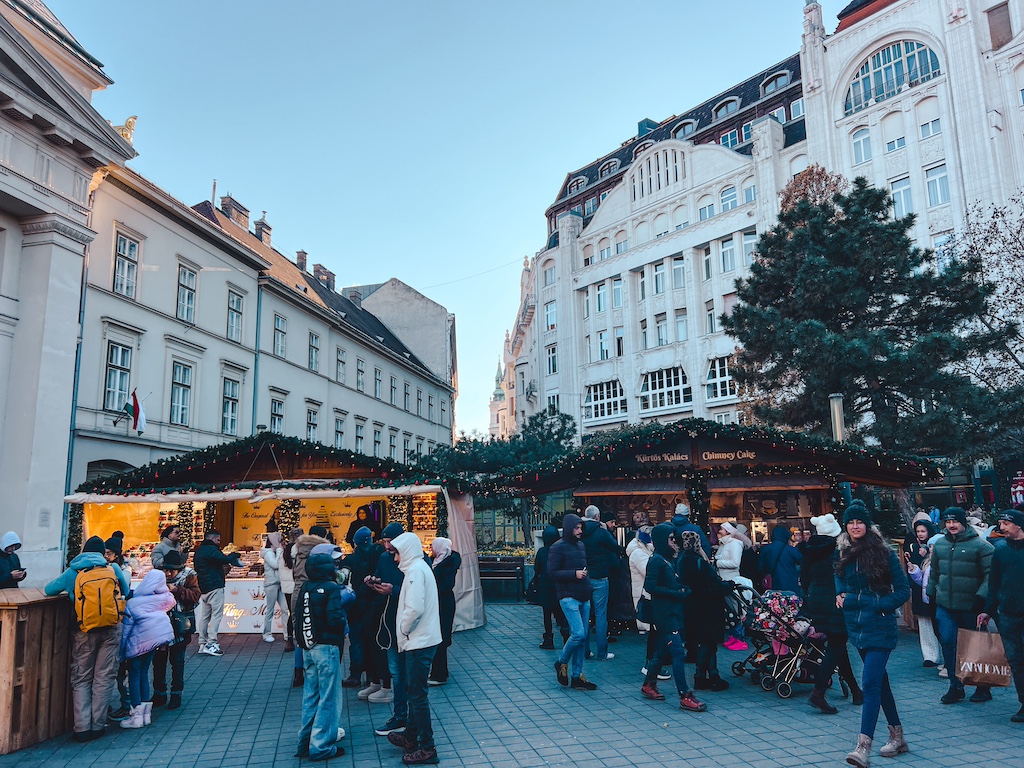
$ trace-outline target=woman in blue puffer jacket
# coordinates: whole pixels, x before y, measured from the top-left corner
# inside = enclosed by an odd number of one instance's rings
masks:
[[[886,544],[872,524],[871,514],[863,505],[855,502],[846,511],[844,517],[846,532],[839,537],[835,569],[836,605],[843,610],[849,638],[863,659],[863,702],[861,729],[856,748],[845,758],[849,764],[865,768],[870,765],[871,747],[880,709],[884,712],[889,728],[889,739],[880,752],[884,757],[891,757],[909,751],[886,672],[887,661],[897,642],[896,610],[910,598],[910,590],[898,557]]]
[[[152,692],[149,680],[149,670],[156,648],[174,642],[174,632],[167,612],[176,605],[176,600],[169,590],[164,572],[156,568],[148,572],[127,603],[123,624],[121,654],[128,664],[131,716],[121,722],[121,728],[139,728],[150,723],[152,704]]]

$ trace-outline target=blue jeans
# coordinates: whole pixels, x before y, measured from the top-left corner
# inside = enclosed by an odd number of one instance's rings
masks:
[[[409,708],[406,690],[406,684],[402,661],[395,641],[393,639],[391,647],[387,649],[387,660],[393,695],[393,716],[401,721],[408,722]]]
[[[952,611],[936,605],[936,628],[943,654],[943,663],[948,673],[951,687],[963,688],[962,682],[955,675],[958,638],[958,629],[964,629],[977,630],[977,612],[971,611]],[[980,691],[988,688],[979,686]]]
[[[609,578],[591,580],[593,588],[592,600],[595,617],[595,632],[597,645],[596,658],[603,661],[606,657],[608,652],[608,618]],[[589,656],[591,652],[591,645],[589,633],[588,634],[585,653]],[[587,623],[589,628],[589,615]]]
[[[654,683],[662,672],[665,657],[671,655],[672,669],[678,693],[682,696],[690,691],[686,678],[685,663],[686,651],[681,632],[663,633],[652,627],[651,633],[655,636],[653,646],[655,650],[653,656],[646,661],[647,674],[645,684]]]
[[[558,660],[559,664],[570,664],[570,676],[577,679],[582,673],[588,636],[587,631],[589,621],[590,601],[582,602],[570,597],[560,599],[559,603],[564,613],[570,629],[570,635],[563,648]]]
[[[1011,670],[1019,702],[1024,706],[1024,617],[1013,617],[1000,613],[996,618],[996,622],[1003,644],[1006,657]]]
[[[416,742],[421,749],[430,750],[435,748],[428,698],[428,680],[437,645],[428,648],[412,650],[400,654],[403,664],[403,682],[407,698],[408,716],[405,737]]]
[[[302,725],[299,731],[299,752],[308,751],[311,760],[326,759],[336,754],[335,745],[339,726],[341,665],[339,648],[333,645],[317,644],[313,649],[304,651],[304,681],[302,707]]]
[[[864,700],[862,710],[861,734],[873,739],[880,709],[884,712],[887,723],[892,726],[901,725],[885,666],[892,651],[880,649],[860,649],[859,653],[864,663],[862,684]]]
[[[131,707],[139,706],[142,702],[148,702],[152,700],[152,692],[149,679],[149,670],[154,654],[154,650],[147,653],[127,660],[128,668],[128,684]]]

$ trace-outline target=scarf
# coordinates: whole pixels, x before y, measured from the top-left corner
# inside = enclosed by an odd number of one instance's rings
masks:
[[[435,553],[431,568],[435,568],[451,554],[452,550],[452,540],[442,537],[436,537],[432,543],[432,549]]]

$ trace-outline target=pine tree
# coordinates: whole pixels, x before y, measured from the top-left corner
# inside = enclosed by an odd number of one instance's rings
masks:
[[[954,362],[992,350],[1002,332],[998,329],[965,332],[984,311],[993,287],[983,280],[978,258],[953,259],[937,271],[933,252],[915,247],[909,236],[913,216],[893,220],[888,193],[855,179],[849,192],[837,192],[828,199],[798,199],[780,214],[778,224],[760,238],[749,279],[737,282],[739,302],[730,316],[722,318],[723,327],[740,343],[735,376],[740,385],[772,394],[754,407],[755,415],[769,423],[829,435],[828,395],[843,393],[847,426],[856,439],[873,439],[886,448],[953,455],[972,453],[999,428],[1000,398],[954,367]]]

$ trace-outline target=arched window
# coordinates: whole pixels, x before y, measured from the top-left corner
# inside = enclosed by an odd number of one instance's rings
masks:
[[[776,91],[784,87],[790,83],[790,76],[788,72],[782,72],[770,77],[762,85],[762,91],[763,95],[767,95]]]
[[[571,195],[577,192],[587,185],[587,179],[584,177],[579,177],[571,181],[567,189],[567,193]]]
[[[673,130],[673,136],[680,139],[684,138],[694,133],[697,127],[697,123],[692,120],[687,120],[682,123]]]
[[[649,372],[644,374],[640,390],[640,411],[647,411],[654,410],[687,404],[692,404],[693,400],[692,388],[689,384],[685,372],[681,367],[672,368]]]
[[[619,164],[619,160],[610,160],[602,165],[599,170],[599,177],[602,178],[610,175],[618,169]]]
[[[652,146],[653,146],[653,141],[648,141],[642,143],[635,148],[633,153],[633,157],[636,158],[643,152]]]
[[[861,128],[853,133],[852,137],[853,163],[855,166],[868,161],[872,158],[871,152],[870,133],[868,128]]]
[[[716,120],[721,119],[737,111],[739,106],[739,100],[734,98],[725,101],[716,106],[713,113]]]
[[[847,93],[845,104],[845,114],[850,115],[876,103],[894,96],[906,88],[916,86],[942,74],[938,58],[932,50],[923,44],[915,41],[899,41],[883,48],[866,59],[855,76]]]

